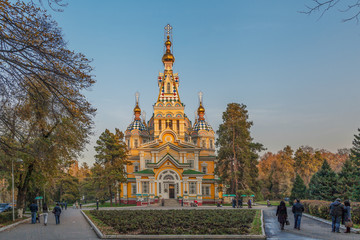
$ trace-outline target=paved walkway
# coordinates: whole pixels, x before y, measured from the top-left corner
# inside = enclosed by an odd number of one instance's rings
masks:
[[[293,228],[294,226],[294,219],[290,209],[288,209],[288,212],[290,224],[289,226],[285,226],[285,230],[283,231],[280,230],[276,215],[276,207],[262,207],[264,211],[265,229],[266,234],[269,240],[307,240],[321,239],[328,240],[360,240],[360,235],[353,233],[349,234],[341,233],[331,233],[331,226],[325,223],[320,222],[309,218],[304,216],[302,218],[301,227],[300,231]],[[343,232],[343,230],[340,231]]]
[[[73,240],[78,240],[82,239],[87,240],[92,240],[99,239],[81,214],[79,209],[67,209],[61,216],[61,225],[55,225],[55,220],[52,213],[49,214],[49,221],[47,226],[43,226],[43,219],[41,219],[41,224],[37,224],[33,225],[28,223],[22,224],[8,231],[0,232],[0,240],[55,240],[60,239]],[[254,208],[260,208],[264,210],[265,230],[267,236],[269,240],[312,240],[316,239],[337,240],[360,240],[360,234],[331,233],[331,229],[329,225],[306,217],[302,217],[302,223],[300,231],[293,229],[293,215],[288,210],[289,216],[290,226],[286,226],[284,231],[281,231],[275,215],[276,207],[266,207],[260,206]],[[127,210],[132,209],[161,209],[165,210],[174,209],[192,209],[196,210],[207,209],[219,209],[219,208],[209,206],[196,208],[186,207],[164,207],[145,206],[141,207],[102,208],[102,210],[109,209]],[[220,209],[232,209],[231,207],[224,207]]]
[[[43,226],[43,218],[41,218],[41,222],[34,225],[29,223],[22,224],[14,228],[0,233],[0,240],[61,240],[81,240],[98,240],[97,236],[80,212],[80,210],[68,208],[67,210],[63,210],[60,220],[60,225],[55,225],[55,218],[53,214],[49,212],[49,217],[47,226]]]

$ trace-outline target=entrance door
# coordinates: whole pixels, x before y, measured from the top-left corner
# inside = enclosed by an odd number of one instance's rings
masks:
[[[174,184],[169,184],[169,198],[175,198],[175,189]]]

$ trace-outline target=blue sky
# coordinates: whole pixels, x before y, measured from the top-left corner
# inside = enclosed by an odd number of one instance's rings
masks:
[[[263,144],[270,151],[277,151],[288,145],[294,148],[304,145],[335,151],[340,148],[351,147],[353,135],[360,126],[359,89],[360,26],[354,22],[342,24],[343,15],[337,11],[331,11],[318,21],[318,15],[308,16],[300,13],[311,0],[298,0],[176,1],[118,1],[78,0],[68,1],[69,5],[60,13],[49,11],[62,29],[71,49],[83,53],[93,60],[94,73],[97,83],[88,91],[83,93],[98,110],[95,120],[95,133],[81,161],[94,162],[94,143],[103,130],[118,128],[124,131],[133,118],[134,96],[136,91],[140,91],[140,107],[147,112],[147,120],[152,114],[152,107],[157,97],[157,74],[164,69],[161,60],[163,52],[164,26],[169,22],[173,27],[173,46],[175,58],[174,71],[179,72],[180,84],[180,96],[186,107],[185,111],[193,122],[198,103],[197,92],[203,91],[207,118],[215,130],[222,121],[221,116],[228,102],[245,103],[254,124],[251,130],[254,140]]]

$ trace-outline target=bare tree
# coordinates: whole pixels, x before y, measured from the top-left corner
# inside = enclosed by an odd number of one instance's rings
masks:
[[[313,4],[309,5],[306,5],[307,10],[300,12],[310,15],[316,12],[320,12],[320,18],[327,12],[335,8],[339,11],[347,14],[347,17],[343,18],[342,21],[345,22],[351,21],[355,21],[359,24],[360,10],[360,0],[311,0]]]

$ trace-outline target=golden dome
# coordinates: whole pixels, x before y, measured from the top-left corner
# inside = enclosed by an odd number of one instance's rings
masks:
[[[175,61],[175,57],[172,55],[170,51],[168,51],[163,55],[162,60],[162,62],[166,62],[170,61],[173,62]]]
[[[204,113],[205,111],[204,107],[203,107],[201,103],[198,109],[198,115],[200,113]]]
[[[141,113],[141,110],[138,104],[137,103],[134,109],[134,113],[138,113],[137,112]]]
[[[169,45],[170,47],[172,43],[171,42],[169,39],[169,36],[167,36],[167,42],[166,40],[165,45],[168,46]]]

